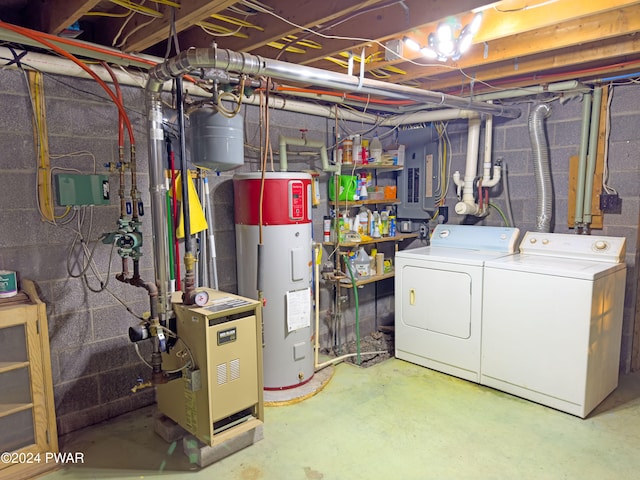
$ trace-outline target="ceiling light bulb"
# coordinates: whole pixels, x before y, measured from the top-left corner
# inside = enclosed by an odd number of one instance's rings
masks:
[[[404,44],[410,49],[414,51],[420,51],[420,45],[414,40],[408,37],[404,37],[403,40]]]
[[[469,24],[469,29],[471,34],[474,35],[478,32],[482,19],[482,15],[481,13],[477,13],[474,17],[470,25]]]
[[[451,41],[453,38],[453,30],[451,26],[447,23],[441,23],[438,27],[437,32],[438,40],[441,42]]]
[[[445,56],[449,56],[450,55],[454,52],[455,48],[454,42],[450,40],[446,41],[440,41],[438,45],[438,49],[441,54]]]
[[[463,32],[463,34],[459,37],[458,42],[459,47],[458,48],[460,54],[462,54],[466,52],[470,47],[472,43],[473,35],[469,32]]]
[[[424,47],[420,49],[420,53],[425,57],[430,59],[434,59],[438,57],[438,55],[436,51],[429,47]]]

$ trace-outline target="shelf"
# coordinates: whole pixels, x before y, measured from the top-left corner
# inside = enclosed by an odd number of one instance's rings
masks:
[[[361,245],[374,244],[388,242],[399,242],[408,239],[418,238],[419,233],[400,233],[396,235],[391,237],[373,238],[369,240],[365,240],[358,242],[342,242],[337,246],[342,247],[353,247]],[[335,242],[323,242],[323,245],[331,246],[335,246]]]
[[[341,172],[346,172],[354,170],[365,170],[388,171],[399,171],[405,168],[401,165],[377,164],[372,163],[370,164],[341,164]]]
[[[10,404],[0,404],[0,418],[6,417],[13,414],[18,413],[22,411],[27,410],[33,407],[33,403],[14,403]]]
[[[374,199],[376,200],[369,199],[365,200],[345,201],[333,201],[332,203],[338,207],[352,207],[366,205],[371,205],[388,204],[390,205],[395,204],[399,204],[400,200],[396,198],[390,199]]]
[[[28,361],[25,362],[0,362],[0,373],[3,373],[22,368],[30,366]]]
[[[368,278],[356,281],[356,286],[361,286],[367,284],[376,282],[394,277],[395,272],[389,272],[382,275],[375,275]],[[352,284],[351,280],[345,281],[346,280],[341,278],[340,283],[343,288],[353,288],[353,284]]]

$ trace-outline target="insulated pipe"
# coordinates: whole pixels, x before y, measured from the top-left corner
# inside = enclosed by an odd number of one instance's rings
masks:
[[[146,89],[157,92],[167,80],[189,72],[194,69],[210,67],[250,75],[261,75],[280,79],[309,82],[319,86],[327,87],[343,91],[357,91],[361,93],[408,100],[445,107],[454,107],[513,118],[520,116],[520,110],[516,108],[477,102],[459,97],[371,79],[364,79],[340,73],[265,58],[247,53],[215,48],[191,48],[149,70],[149,82]]]
[[[586,91],[590,89],[577,81],[571,80],[542,85],[524,87],[513,89],[506,89],[501,91],[475,95],[473,96],[473,100],[481,102],[493,100],[515,98],[550,92],[562,92],[572,90],[579,90]],[[401,106],[398,110],[405,112],[416,110],[420,108],[418,105],[411,105],[409,106]]]
[[[304,146],[319,149],[323,171],[328,172],[339,172],[340,168],[340,165],[330,165],[328,159],[326,145],[321,141],[315,141],[304,138],[299,138],[287,137],[280,135],[279,140],[280,170],[286,172],[288,167],[287,150],[287,145]]]
[[[547,104],[539,104],[534,108],[529,117],[529,130],[531,143],[533,151],[534,173],[535,173],[538,196],[537,197],[537,207],[536,232],[550,232],[552,213],[552,207],[553,195],[549,161],[549,154],[544,129],[544,124],[543,120],[551,114],[551,107]]]
[[[576,191],[575,216],[574,222],[576,227],[581,227],[583,223],[585,184],[584,180],[586,173],[586,160],[588,148],[590,123],[591,107],[592,100],[591,93],[585,93],[582,98],[583,102],[581,133],[578,161],[578,173]]]
[[[462,186],[462,201],[458,202],[455,207],[456,213],[460,215],[477,215],[480,211],[480,207],[475,202],[473,190],[477,172],[478,155],[479,147],[480,126],[481,120],[478,116],[469,119],[466,167],[464,178],[460,180],[459,172],[454,172],[454,181],[459,187]]]
[[[584,223],[589,225],[592,221],[592,202],[594,178],[597,156],[598,133],[600,120],[600,110],[602,99],[602,87],[596,87],[593,92],[593,98],[591,112],[590,128],[588,148],[587,161],[584,183]]]
[[[341,120],[352,121],[381,126],[393,126],[434,121],[442,121],[468,117],[476,114],[470,110],[452,109],[440,109],[431,111],[418,111],[411,113],[396,115],[382,119],[377,115],[344,110],[339,111],[338,116]],[[89,75],[71,61],[50,55],[20,50],[15,50],[21,57],[25,67],[32,67],[43,72],[90,79]],[[268,108],[301,113],[328,118],[336,118],[336,113],[333,107],[317,105],[279,96],[269,96]],[[147,78],[143,73],[114,71],[119,84],[138,87],[143,86]],[[0,59],[0,67],[10,64],[12,55],[8,48],[0,46],[0,56],[8,59]],[[92,70],[105,81],[110,81],[111,77],[103,67],[96,65],[89,65]],[[212,94],[195,85],[189,85],[189,92],[194,95],[206,97]],[[242,99],[244,104],[259,105],[260,100],[257,95]],[[172,91],[172,85],[168,82],[163,85],[163,91]],[[340,98],[327,96],[326,100],[341,103]],[[236,78],[230,77],[231,81]],[[424,105],[418,107],[423,109]]]

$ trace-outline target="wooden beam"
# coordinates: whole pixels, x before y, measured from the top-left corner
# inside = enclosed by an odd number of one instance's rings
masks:
[[[269,6],[275,14],[284,17],[292,23],[308,28],[314,29],[360,10],[375,6],[385,0],[326,0],[319,2],[315,0],[301,0],[295,3],[295,8],[292,8],[291,0],[270,0]],[[245,19],[263,30],[245,28],[240,31],[250,36],[248,40],[230,36],[226,37],[220,36],[215,38],[219,46],[236,51],[251,52],[271,42],[292,34],[305,35],[305,33],[300,34],[301,30],[286,22],[277,19],[272,15],[261,12]],[[203,46],[211,44],[214,38],[197,27],[195,27],[183,33],[180,37],[180,43],[189,46]],[[221,22],[210,20],[215,24],[226,25]]]
[[[423,83],[424,88],[439,91],[446,91],[467,87],[472,80],[481,89],[481,82],[495,82],[501,79],[527,77],[521,82],[509,82],[509,86],[537,83],[546,83],[567,79],[604,77],[623,69],[615,64],[635,60],[635,70],[640,62],[640,38],[634,34],[626,37],[610,39],[606,41],[564,49],[557,52],[534,55],[528,58],[518,60],[517,64],[512,61],[508,61],[485,65],[464,71],[469,76],[464,76],[459,72],[429,81]],[[601,65],[599,70],[581,72],[577,71],[585,66],[590,68],[595,65]],[[555,74],[549,71],[562,66],[564,70]],[[601,66],[610,65],[608,69]],[[504,81],[500,86],[506,85]]]
[[[182,2],[181,7],[176,9],[175,18],[175,27],[177,32],[181,32],[190,27],[197,22],[204,20],[212,14],[218,13],[237,2],[234,0],[192,0],[187,2]],[[138,30],[129,37],[124,45],[123,50],[127,52],[141,52],[154,45],[169,38],[171,25],[171,8],[162,8],[162,4],[160,10],[164,12],[163,18],[157,20]]]
[[[349,21],[333,26],[323,33],[332,37],[355,38],[350,40],[331,38],[322,38],[316,35],[310,34],[304,36],[321,44],[323,49],[307,49],[306,54],[294,54],[286,52],[279,59],[290,62],[307,65],[346,50],[353,49],[361,49],[363,45],[372,45],[372,43],[361,39],[375,39],[382,41],[396,37],[399,30],[412,29],[452,15],[457,15],[486,4],[486,0],[434,0],[427,2],[423,0],[405,0],[401,3],[393,4],[385,8],[368,12],[358,16]],[[272,59],[280,51],[267,47],[263,47],[252,52]]]
[[[640,0],[616,0],[604,1],[565,0],[561,2],[551,3],[547,2],[535,8],[510,11],[508,2],[483,11],[483,20],[479,31],[474,38],[475,49],[483,52],[484,43],[545,28],[553,33],[554,29],[567,22],[579,25],[582,19],[586,17],[598,18],[599,15],[621,8],[639,6]],[[435,31],[436,23],[406,32],[407,36],[422,44],[426,43],[429,33]],[[368,65],[368,69],[378,68],[402,63],[401,59]],[[404,51],[404,57],[424,63],[424,59],[418,52]],[[461,24],[466,24],[471,21],[472,13],[461,18]],[[638,9],[632,9],[630,15],[637,15]],[[603,25],[608,20],[603,20]]]
[[[52,34],[58,34],[81,18],[85,14],[93,9],[101,0],[51,0],[44,2],[40,2],[39,9],[39,14],[41,21],[41,25],[36,29]]]
[[[640,4],[583,19],[576,20],[499,40],[489,42],[487,47],[475,44],[466,55],[453,65],[454,69],[459,68],[468,73],[485,70],[491,65],[507,61],[511,62],[512,75],[522,71],[521,66],[530,55],[537,57],[542,53],[548,54],[552,52],[575,46],[581,46],[581,52],[609,39],[626,36],[640,31]],[[393,75],[389,81],[405,81],[425,76],[425,67],[402,64],[398,66],[406,71],[407,75]],[[440,66],[432,64],[427,71],[431,77],[452,72],[452,64]],[[638,52],[635,44],[627,44],[630,50],[619,52],[618,56]],[[556,57],[552,68],[560,68],[565,65]],[[567,58],[567,65],[573,65],[574,58],[560,57]],[[548,63],[541,71],[548,69],[552,64]]]

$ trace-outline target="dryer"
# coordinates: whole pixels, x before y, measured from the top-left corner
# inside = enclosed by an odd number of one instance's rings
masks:
[[[478,383],[480,376],[480,349],[482,314],[483,270],[486,261],[515,253],[519,232],[518,228],[511,228],[439,224],[433,232],[430,246],[396,252],[395,299],[395,354],[397,358]]]
[[[489,386],[583,418],[617,387],[624,302],[626,268],[624,263],[625,239],[614,237],[527,232],[520,245],[520,254],[486,261],[483,309],[481,384]]]

